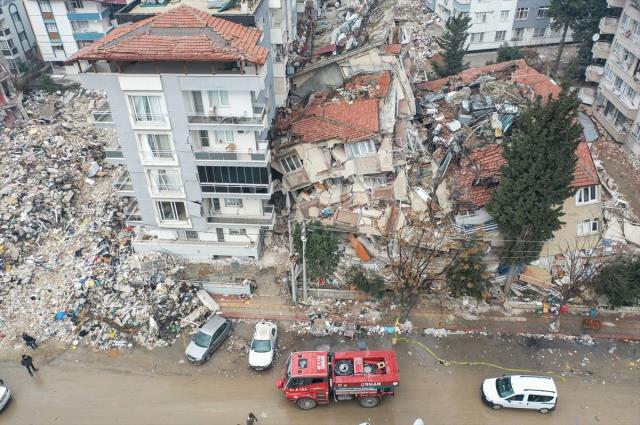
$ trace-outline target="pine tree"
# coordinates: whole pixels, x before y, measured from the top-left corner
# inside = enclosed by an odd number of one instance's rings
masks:
[[[511,142],[504,147],[504,157],[507,162],[501,172],[501,184],[494,193],[487,209],[497,223],[505,243],[498,252],[503,263],[511,266],[505,287],[505,295],[509,296],[510,286],[516,276],[516,264],[527,263],[538,257],[544,242],[552,237],[553,233],[561,227],[562,204],[573,193],[570,187],[577,160],[575,152],[581,135],[581,127],[576,122],[576,114],[579,103],[576,93],[565,87],[557,99],[549,98],[544,105],[541,98],[536,99],[532,107],[524,112]]]
[[[599,23],[602,17],[606,16],[611,9],[607,8],[607,3],[600,0],[585,0],[585,5],[580,14],[574,26],[572,35],[573,41],[579,44],[577,59],[574,63],[574,70],[573,75],[568,76],[578,81],[584,81],[585,75],[586,67],[592,63],[593,58],[592,56],[593,34],[599,32]]]
[[[464,56],[467,51],[465,47],[471,20],[469,16],[458,15],[457,17],[451,17],[447,19],[445,26],[445,30],[442,36],[438,37],[437,42],[438,46],[443,50],[444,64],[440,64],[436,62],[432,62],[432,67],[438,76],[443,77],[454,75],[468,68],[468,64],[463,63]]]
[[[497,55],[496,63],[498,63],[518,59],[524,58],[524,51],[520,47],[516,46],[511,46],[505,42],[498,48]]]
[[[558,45],[558,49],[551,74],[553,77],[557,76],[559,65],[564,48],[567,35],[569,28],[574,28],[585,7],[585,0],[552,0],[549,7],[548,15],[551,19],[551,27],[555,30],[562,30],[562,34],[561,39]]]
[[[483,260],[484,254],[482,248],[476,240],[471,240],[466,242],[463,250],[452,263],[446,273],[447,286],[449,294],[454,297],[460,297],[463,295],[468,295],[479,299],[488,285],[488,275],[485,262]]]

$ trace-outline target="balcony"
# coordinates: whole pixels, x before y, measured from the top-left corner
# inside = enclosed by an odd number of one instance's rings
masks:
[[[129,197],[134,195],[134,190],[128,173],[124,173],[123,175],[118,178],[114,185],[116,189],[117,196]]]
[[[168,114],[142,113],[132,113],[131,116],[133,123],[134,127],[155,128],[165,128],[169,126]]]
[[[611,49],[611,42],[599,41],[595,43],[594,44],[592,48],[592,53],[594,58],[605,59],[609,58],[609,54]]]
[[[623,143],[627,136],[627,130],[622,127],[616,127],[615,124],[606,117],[603,112],[604,108],[600,107],[593,115],[593,116],[606,130],[616,142]]]
[[[258,216],[252,216],[244,215],[240,216],[220,215],[216,215],[207,217],[207,223],[211,224],[215,227],[221,227],[218,225],[235,225],[244,226],[248,225],[255,226],[267,226],[271,227],[274,225],[275,217],[275,213],[273,210],[273,206],[268,206],[272,208],[265,208],[265,214]]]
[[[227,150],[218,152],[212,151],[208,151],[194,152],[195,161],[197,165],[230,165],[229,162],[233,162],[233,166],[243,166],[266,167],[270,161],[270,151],[266,150],[250,151]]]
[[[106,17],[110,17],[111,13],[109,9],[104,9],[103,11],[97,12],[82,13],[74,12],[68,12],[67,15],[68,20],[72,22],[77,21],[100,21]],[[52,13],[51,19],[55,19],[54,18]],[[44,19],[44,12],[43,14],[42,14]]]
[[[601,78],[604,73],[604,67],[596,65],[592,65],[588,66],[585,73],[586,81],[594,82],[598,83],[601,79]]]
[[[85,41],[93,41],[101,39],[106,33],[104,32],[97,32],[81,31],[77,31],[73,30],[73,36],[74,40]],[[110,28],[106,30],[108,31]]]
[[[459,12],[469,12],[470,10],[470,6],[471,0],[453,0],[454,11],[455,10]]]
[[[610,100],[624,116],[633,121],[637,114],[637,112],[640,106],[637,100],[635,104],[624,94],[619,90],[615,88],[608,81],[603,83],[599,86],[602,92],[608,100]]]
[[[147,164],[157,164],[176,164],[177,160],[176,152],[172,150],[141,150],[142,163]]]
[[[625,0],[607,0],[607,6],[610,8],[623,8],[625,4]]]
[[[108,103],[105,102],[98,106],[96,110],[92,111],[93,120],[96,127],[105,128],[111,128],[115,126],[112,114]]]
[[[602,17],[599,24],[599,32],[603,34],[615,34],[617,30],[619,19],[615,17]]]
[[[117,142],[109,144],[104,150],[106,159],[112,164],[116,165],[125,163],[124,156],[124,152],[123,154],[122,148]]]
[[[187,116],[189,124],[195,126],[207,128],[207,126],[224,127],[231,129],[242,127],[253,127],[256,129],[262,129],[268,126],[266,118],[266,109],[265,105],[257,105],[253,107],[253,112],[233,116],[216,114],[214,113],[210,114],[198,112],[187,112]]]
[[[125,216],[126,223],[131,224],[141,224],[143,222],[141,212],[138,206],[136,198],[130,198],[130,203],[123,208],[123,212]]]

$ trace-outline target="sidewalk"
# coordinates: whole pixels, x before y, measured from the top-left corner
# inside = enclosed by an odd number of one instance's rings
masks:
[[[455,331],[516,334],[552,334],[549,325],[552,320],[552,316],[526,313],[507,315],[497,310],[475,315],[465,314],[466,319],[448,310],[441,311],[440,307],[420,305],[411,313],[410,320],[416,328],[434,328]],[[308,321],[308,312],[321,310],[319,308],[287,305],[282,298],[275,296],[255,296],[250,299],[215,296],[216,301],[220,305],[223,316],[230,318],[299,321]],[[610,314],[598,316],[602,324],[601,330],[582,330],[582,316],[573,314],[562,314],[560,320],[560,330],[555,334],[567,336],[579,336],[587,334],[597,339],[608,339],[640,341],[640,316]],[[392,314],[375,321],[360,318],[359,310],[363,309],[365,305],[353,303],[351,311],[329,315],[329,321],[336,322],[348,321],[361,325],[378,325],[393,326],[396,317]]]

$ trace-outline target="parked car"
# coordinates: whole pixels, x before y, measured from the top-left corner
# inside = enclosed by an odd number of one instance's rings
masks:
[[[195,335],[193,335],[189,344],[186,349],[185,354],[188,360],[195,364],[201,364],[208,360],[213,352],[218,348],[231,332],[232,326],[230,321],[222,317],[214,315],[205,323],[199,328]]]
[[[275,351],[277,336],[277,327],[275,323],[262,321],[256,324],[249,354],[249,366],[256,370],[264,370],[272,365],[275,355]]]
[[[5,387],[3,382],[0,378],[0,412],[4,410],[4,409],[8,404],[11,398],[11,391],[6,387]]]
[[[494,378],[484,380],[481,388],[482,400],[489,406],[496,410],[500,410],[504,407],[510,408],[527,409],[536,410],[543,414],[555,409],[557,401],[557,392],[555,384],[552,377],[517,375]]]

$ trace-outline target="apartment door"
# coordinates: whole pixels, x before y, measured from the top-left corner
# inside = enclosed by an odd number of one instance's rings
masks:
[[[223,242],[225,241],[224,236],[224,232],[222,228],[216,228],[216,231],[218,242]]]
[[[200,91],[192,91],[192,96],[194,111],[195,112],[199,114],[204,114],[204,107],[203,103],[202,94]]]
[[[219,213],[221,208],[220,199],[218,198],[214,198],[212,199],[213,203],[213,212],[215,213]]]

